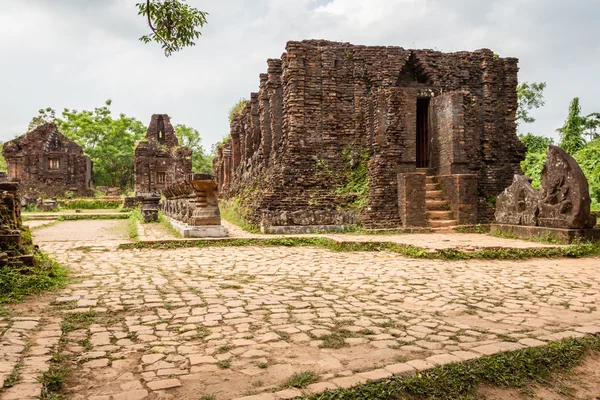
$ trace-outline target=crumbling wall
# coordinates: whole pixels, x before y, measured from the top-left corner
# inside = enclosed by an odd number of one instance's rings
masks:
[[[437,128],[436,135],[446,138],[431,147],[431,152],[440,150],[447,154],[447,167],[441,172],[440,155],[432,154],[431,174],[457,173],[477,175],[477,218],[480,223],[490,220],[493,212],[487,202],[510,184],[513,174],[520,170],[519,162],[524,158],[524,148],[516,136],[515,115],[516,111],[517,59],[499,58],[487,49],[470,52],[446,53],[430,50],[407,50],[400,47],[361,46],[318,40],[289,42],[281,59],[268,59],[268,73],[260,76],[259,92],[252,94],[248,106],[231,122],[231,137],[216,154],[214,164],[221,196],[226,199],[237,198],[246,209],[247,217],[255,224],[317,225],[321,223],[359,222],[368,227],[396,227],[402,224],[398,206],[398,174],[415,172],[416,98],[431,97],[430,107],[436,107],[437,97],[450,93],[451,107],[444,127]],[[356,209],[356,198],[366,194],[348,193],[348,172],[360,167],[361,160],[368,163],[368,190],[366,206]],[[367,162],[358,155],[369,154]]]
[[[152,193],[157,192],[174,183],[184,180],[186,175],[192,172],[192,151],[184,146],[180,146],[169,117],[165,114],[153,114],[145,138],[141,140],[136,147],[134,160],[135,166],[135,187],[136,193]]]
[[[73,141],[60,133],[55,123],[48,123],[38,127],[30,132],[5,143],[3,147],[3,156],[7,159],[8,181],[20,181],[20,194],[41,197],[53,197],[64,196],[66,192],[71,191],[80,196],[90,196],[94,193],[89,187],[92,174],[92,164],[90,159],[83,154],[82,148]]]

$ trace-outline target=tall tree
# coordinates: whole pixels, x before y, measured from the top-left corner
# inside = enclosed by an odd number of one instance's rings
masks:
[[[584,127],[585,133],[589,138],[590,141],[600,138],[600,136],[598,133],[598,128],[600,128],[600,113],[596,112],[590,114],[585,117],[584,123]]]
[[[205,151],[202,145],[202,140],[198,130],[181,124],[175,125],[175,133],[179,140],[179,144],[188,147],[193,151],[192,160],[192,171],[200,173],[212,173],[212,157],[205,154]]]
[[[530,114],[531,109],[536,109],[545,105],[545,102],[543,92],[547,85],[545,82],[536,83],[536,82],[531,83],[523,82],[517,86],[518,107],[517,110],[517,123],[532,123],[536,121]]]
[[[207,12],[201,11],[184,3],[186,0],[146,0],[145,2],[137,3],[138,11],[138,15],[142,15],[146,17],[151,33],[140,38],[145,44],[153,41],[159,43],[163,49],[167,57],[185,47],[194,46],[195,42],[201,35],[200,29],[207,23]]]
[[[557,130],[560,134],[560,147],[572,155],[574,154],[585,146],[586,142],[584,138],[584,133],[586,118],[581,116],[581,110],[578,96],[577,98],[576,96],[572,101],[569,107],[569,113],[564,125]]]

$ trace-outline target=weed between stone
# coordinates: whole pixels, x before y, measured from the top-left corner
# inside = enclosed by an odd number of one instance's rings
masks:
[[[568,339],[551,343],[547,346],[530,348],[483,357],[470,361],[442,366],[410,376],[399,376],[346,389],[325,392],[305,398],[312,400],[331,400],[335,399],[354,400],[389,400],[405,398],[446,400],[475,398],[477,384],[484,383],[504,387],[524,389],[533,384],[546,382],[552,373],[567,370],[577,365],[589,351],[600,352],[600,337],[588,337],[577,339]]]
[[[435,251],[430,251],[416,246],[399,244],[390,242],[339,242],[325,237],[290,237],[288,238],[256,238],[205,240],[172,241],[152,242],[141,242],[121,244],[119,249],[140,249],[144,248],[159,249],[170,249],[186,247],[229,247],[252,246],[270,247],[275,246],[298,247],[311,246],[339,252],[354,251],[366,251],[371,252],[388,251],[412,258],[424,259],[461,260],[475,259],[514,260],[536,258],[557,258],[564,257],[575,258],[600,256],[600,243],[580,243],[567,246],[552,248],[505,249],[487,249],[470,252],[466,252],[454,249],[442,249]]]

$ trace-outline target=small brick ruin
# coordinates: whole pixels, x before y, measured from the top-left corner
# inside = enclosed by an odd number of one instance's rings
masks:
[[[281,59],[268,59],[268,73],[260,75],[259,92],[252,93],[246,108],[231,122],[231,137],[218,147],[213,163],[222,199],[233,200],[249,221],[271,232],[276,226],[321,227],[359,223],[368,228],[391,228],[486,223],[494,218],[493,199],[511,184],[513,176],[521,173],[520,161],[524,159],[525,149],[516,134],[517,87],[518,59],[500,58],[487,48],[471,52],[444,53],[431,50],[409,50],[398,47],[363,46],[318,40],[289,42]]]
[[[135,150],[135,193],[157,193],[166,187],[176,182],[184,180],[186,175],[192,172],[192,151],[184,146],[180,146],[169,117],[165,114],[153,114],[145,138],[137,146]]]
[[[57,126],[53,123],[46,123],[25,134],[5,143],[2,152],[7,164],[8,181],[20,181],[20,190],[23,195],[38,197],[56,197],[63,196],[70,191],[80,197],[93,195],[90,185],[92,178],[92,163],[89,157],[85,156],[81,147],[76,143],[59,132]]]
[[[31,236],[26,228],[22,225],[21,208],[21,204],[18,192],[19,187],[19,183],[15,182],[0,182],[0,266],[10,265],[18,267],[24,265],[28,266],[35,265],[35,259],[33,253],[36,249],[31,240]]]

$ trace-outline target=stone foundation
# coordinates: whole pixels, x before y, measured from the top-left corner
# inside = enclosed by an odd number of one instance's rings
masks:
[[[570,243],[581,241],[600,241],[600,229],[567,229],[533,226],[515,225],[493,224],[489,226],[491,234],[500,233],[525,239],[537,239],[541,238],[554,240],[559,242]]]
[[[189,225],[169,217],[169,221],[172,227],[180,234],[182,238],[222,238],[228,236],[228,229],[221,225],[215,225],[197,226]]]

